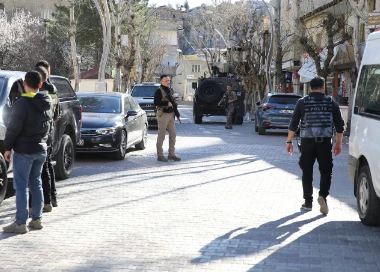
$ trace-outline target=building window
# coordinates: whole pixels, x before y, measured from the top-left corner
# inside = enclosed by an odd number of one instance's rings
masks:
[[[192,72],[199,73],[200,71],[200,65],[192,65]]]
[[[176,18],[175,14],[171,15],[174,17],[172,18]]]
[[[51,19],[52,17],[52,10],[50,9],[45,9],[47,10],[42,10],[41,13],[41,18],[44,19]]]

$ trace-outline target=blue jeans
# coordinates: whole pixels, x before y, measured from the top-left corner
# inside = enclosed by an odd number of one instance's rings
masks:
[[[45,150],[44,152],[29,154],[23,154],[14,152],[13,157],[13,166],[14,176],[13,185],[15,190],[16,200],[16,220],[18,224],[26,224],[29,215],[28,194],[28,184],[32,197],[32,204],[33,212],[32,219],[37,220],[42,218],[42,210],[44,202],[42,187],[41,174],[42,168],[47,154]]]

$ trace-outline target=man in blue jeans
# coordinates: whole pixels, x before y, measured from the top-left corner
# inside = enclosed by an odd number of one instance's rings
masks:
[[[38,93],[39,89],[42,85],[41,75],[36,71],[31,71],[26,73],[24,82],[25,94],[15,101],[7,128],[4,142],[5,154],[5,158],[9,163],[11,160],[11,150],[14,150],[13,159],[13,166],[14,176],[13,185],[15,190],[16,200],[16,221],[13,223],[3,228],[3,232],[14,233],[25,233],[29,231],[26,225],[29,213],[28,196],[28,184],[32,195],[32,206],[33,210],[32,219],[28,226],[35,229],[42,229],[42,210],[44,202],[41,180],[42,166],[46,159],[47,147],[46,141],[51,130],[52,121],[51,98],[48,94]]]

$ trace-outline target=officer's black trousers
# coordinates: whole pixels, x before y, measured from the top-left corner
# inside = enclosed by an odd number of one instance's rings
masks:
[[[319,195],[325,198],[329,195],[330,186],[331,186],[332,171],[333,167],[332,150],[332,142],[331,138],[302,138],[301,142],[301,146],[302,150],[299,164],[302,170],[302,174],[303,196],[306,203],[312,203],[313,199],[313,168],[316,158],[319,164],[320,178],[320,188]]]

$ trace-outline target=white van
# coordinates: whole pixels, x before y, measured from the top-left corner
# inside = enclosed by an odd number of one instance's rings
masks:
[[[357,206],[360,219],[364,224],[374,226],[380,225],[380,50],[380,32],[376,32],[369,35],[362,61],[358,79],[356,86],[351,123],[351,133],[349,143],[349,152],[348,167],[350,179],[354,182],[354,193],[357,199]]]

